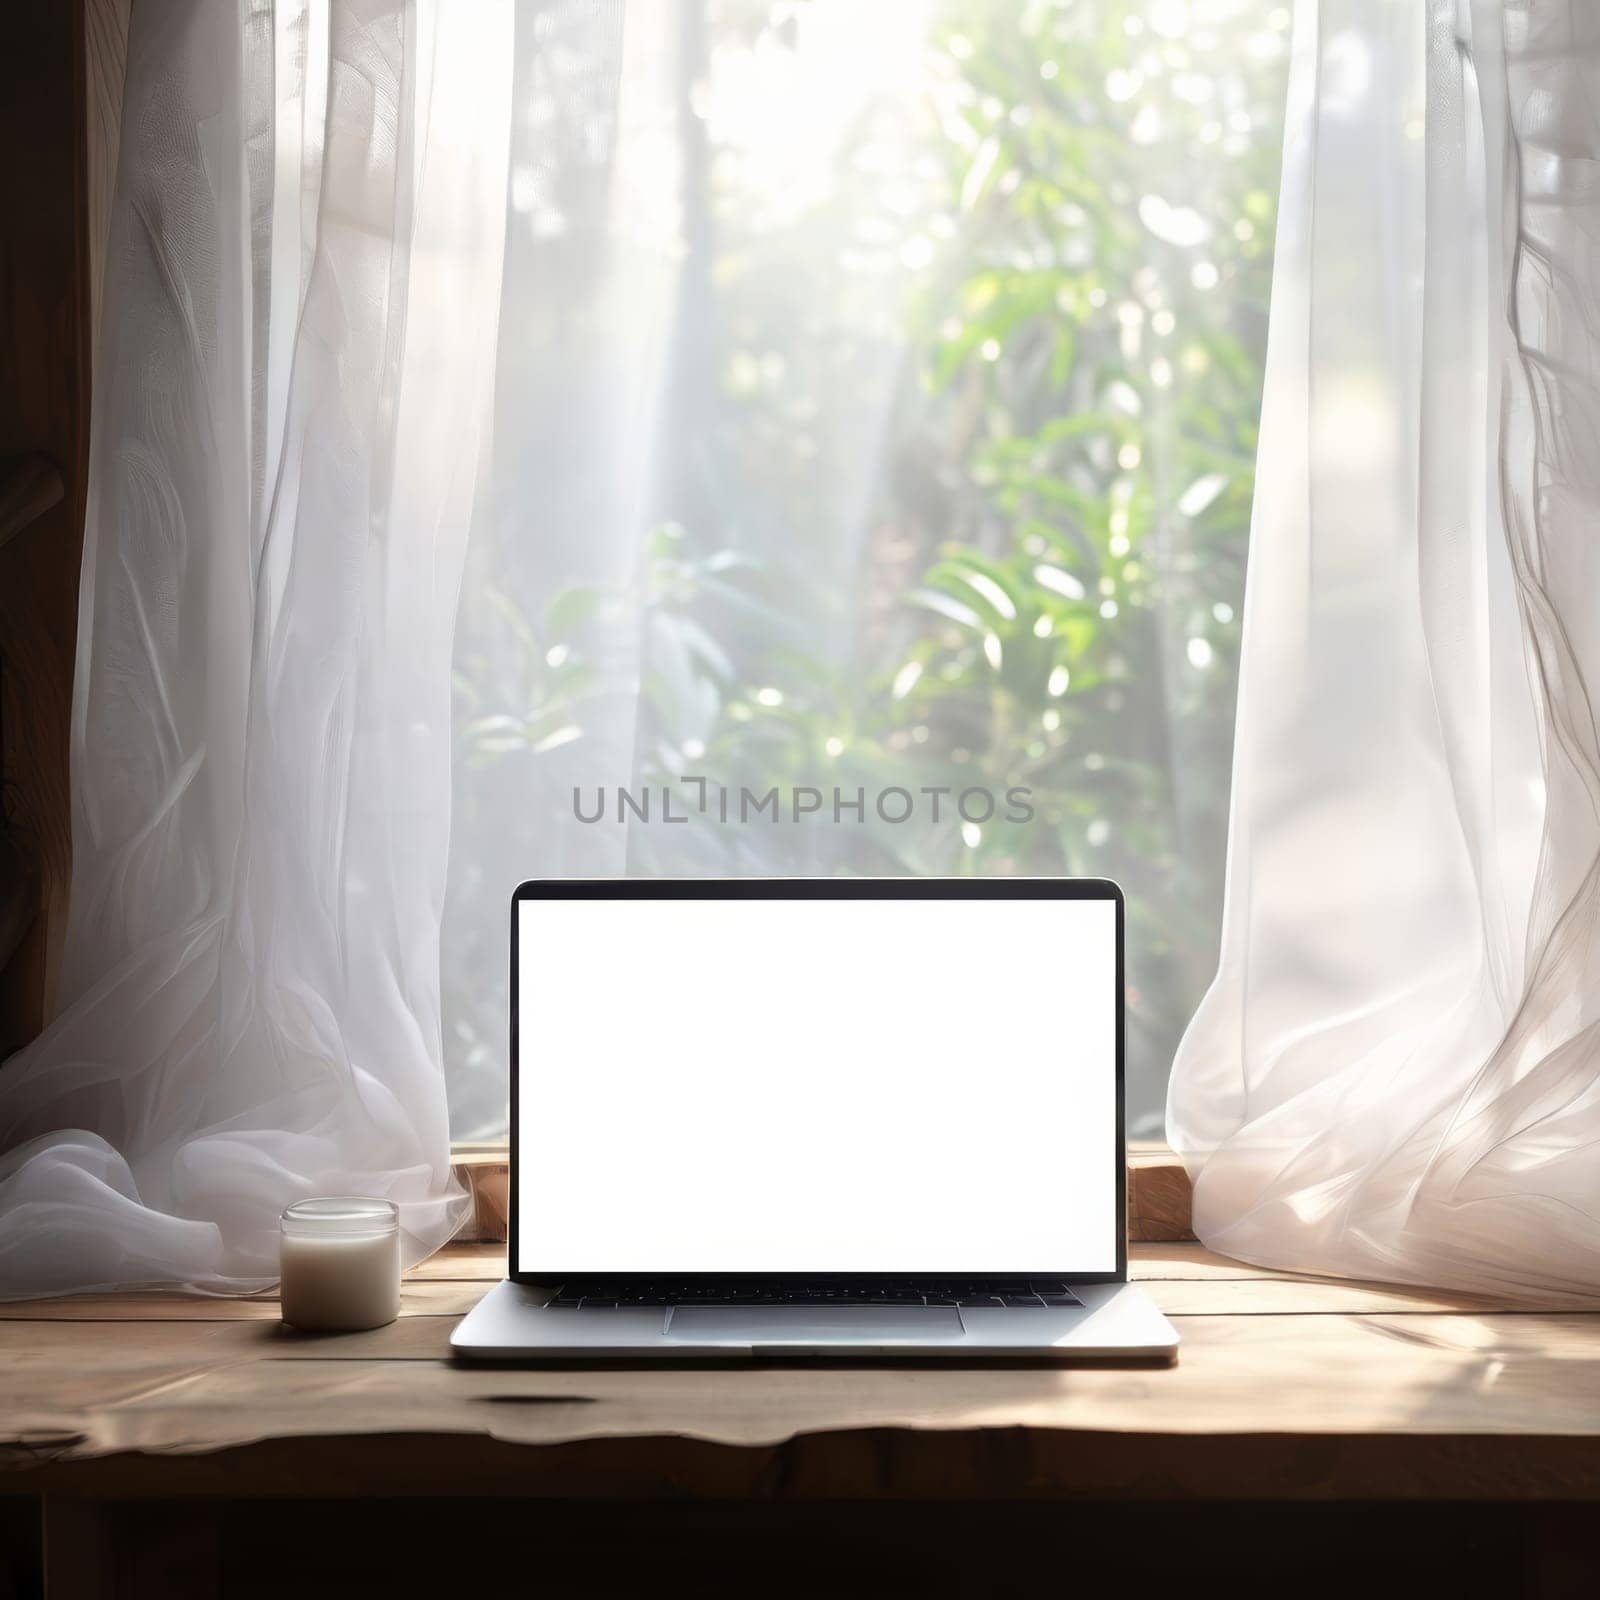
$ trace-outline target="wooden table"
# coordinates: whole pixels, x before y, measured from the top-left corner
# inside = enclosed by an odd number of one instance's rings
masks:
[[[103,1592],[109,1509],[141,1502],[331,1501],[349,1497],[520,1498],[614,1526],[618,1502],[782,1506],[898,1502],[947,1527],[956,1507],[1046,1505],[1117,1506],[1342,1502],[1547,1507],[1536,1521],[1559,1564],[1584,1557],[1600,1494],[1600,1316],[1592,1305],[1542,1311],[1252,1269],[1186,1243],[1134,1245],[1132,1269],[1179,1328],[1184,1343],[1177,1366],[1083,1368],[784,1365],[641,1370],[469,1369],[449,1362],[448,1331],[501,1271],[501,1246],[455,1245],[409,1275],[398,1324],[367,1334],[312,1338],[282,1328],[272,1297],[235,1301],[153,1294],[84,1297],[0,1307],[0,1485],[46,1500],[46,1555],[64,1571],[87,1564],[81,1592]]]

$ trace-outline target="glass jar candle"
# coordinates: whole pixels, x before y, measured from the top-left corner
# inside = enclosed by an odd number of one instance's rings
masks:
[[[353,1331],[378,1327],[393,1321],[399,1313],[400,1253],[397,1205],[387,1200],[358,1198],[313,1198],[289,1206],[281,1215],[280,1264],[281,1315],[284,1322],[306,1331]]]

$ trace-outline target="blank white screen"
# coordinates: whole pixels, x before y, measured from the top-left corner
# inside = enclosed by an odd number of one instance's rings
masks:
[[[1110,902],[1039,899],[544,900],[519,903],[519,1269],[526,1272],[1100,1272],[1116,1268],[1115,906]]]

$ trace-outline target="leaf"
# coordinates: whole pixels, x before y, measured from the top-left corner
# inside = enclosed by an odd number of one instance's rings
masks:
[[[578,725],[568,723],[562,726],[538,740],[530,746],[531,752],[536,755],[542,754],[579,739],[583,736],[582,730]]]
[[[1119,378],[1108,384],[1105,393],[1107,403],[1127,417],[1137,417],[1142,413],[1143,405],[1139,392],[1128,382]]]
[[[564,641],[577,629],[590,620],[599,609],[601,598],[597,590],[587,585],[575,585],[564,589],[557,594],[546,609],[544,621],[547,635],[552,641]]]
[[[715,713],[719,697],[715,684],[698,667],[698,655],[690,643],[697,629],[691,624],[686,631],[684,618],[657,613],[648,622],[645,653],[646,675],[656,704],[668,726],[686,735],[702,736],[702,727]]]
[[[521,643],[530,651],[537,650],[537,642],[533,630],[521,609],[511,597],[498,588],[488,587],[484,591],[486,601],[491,609],[513,632]]]
[[[1001,149],[999,138],[991,134],[979,147],[963,181],[959,199],[959,206],[962,211],[971,211],[976,204],[991,176]]]
[[[1068,599],[1083,600],[1087,592],[1082,582],[1069,572],[1059,567],[1041,563],[1033,568],[1033,579],[1043,587]]]
[[[1177,501],[1177,509],[1186,517],[1196,517],[1203,513],[1216,499],[1227,485],[1227,477],[1220,473],[1212,473],[1200,477],[1190,484]]]
[[[731,685],[737,682],[738,674],[733,662],[714,636],[698,622],[691,618],[680,615],[673,619],[673,624],[686,648],[707,668],[725,683]]]
[[[911,661],[904,664],[894,677],[891,691],[892,697],[897,700],[905,698],[921,677],[923,672],[923,665],[917,661]]]
[[[1046,473],[1020,474],[1015,482],[1018,487],[1053,505],[1069,508],[1076,513],[1082,522],[1089,525],[1103,525],[1105,513],[1101,500],[1083,492],[1064,479]]]
[[[965,581],[976,591],[1007,621],[1015,620],[1017,613],[1016,604],[999,582],[983,572],[973,572],[965,575]]]
[[[927,588],[921,588],[911,592],[907,597],[907,603],[933,611],[962,626],[980,630],[983,626],[980,615],[971,607],[938,590]]]
[[[704,563],[704,570],[708,573],[718,574],[738,570],[761,572],[760,564],[751,557],[739,551],[731,549],[722,549],[712,554]]]
[[[1061,387],[1071,375],[1075,363],[1077,344],[1075,331],[1070,324],[1063,322],[1057,328],[1050,369],[1050,383],[1056,387]]]
[[[468,724],[462,731],[463,741],[485,747],[492,741],[501,749],[521,747],[526,741],[526,726],[522,718],[500,713],[479,718]]]
[[[1082,436],[1110,432],[1119,439],[1126,438],[1134,431],[1125,418],[1094,411],[1079,411],[1070,415],[1051,419],[1043,424],[1035,437],[1041,443],[1054,444]]]
[[[1015,621],[1019,611],[1019,603],[1012,576],[1004,567],[969,550],[963,550],[960,555],[937,563],[925,576],[929,584],[959,584],[978,596],[997,618],[1005,622]]]
[[[1214,230],[1210,221],[1191,207],[1172,204],[1158,194],[1145,194],[1138,203],[1138,215],[1145,228],[1157,238],[1176,247],[1187,249],[1197,246],[1210,238]]]
[[[1063,284],[1070,281],[1064,272],[1055,269],[1010,271],[1002,275],[990,269],[969,279],[962,289],[966,319],[956,338],[942,342],[934,352],[932,377],[935,389],[944,387],[973,351],[989,341],[1002,345],[1024,322],[1047,315],[1060,320],[1054,298]]]

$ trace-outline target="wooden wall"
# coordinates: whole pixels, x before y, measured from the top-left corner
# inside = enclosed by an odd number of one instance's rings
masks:
[[[0,223],[0,1058],[35,1035],[53,1012],[60,972],[70,872],[69,738],[86,481],[92,355],[116,165],[131,0],[6,0],[0,7]]]
[[[83,10],[63,0],[9,0],[0,10],[0,237],[0,783],[5,828],[0,840],[0,903],[27,918],[25,930],[0,944],[0,1055],[35,1034],[48,1014],[58,979],[70,862],[68,743],[88,436],[90,303]]]

